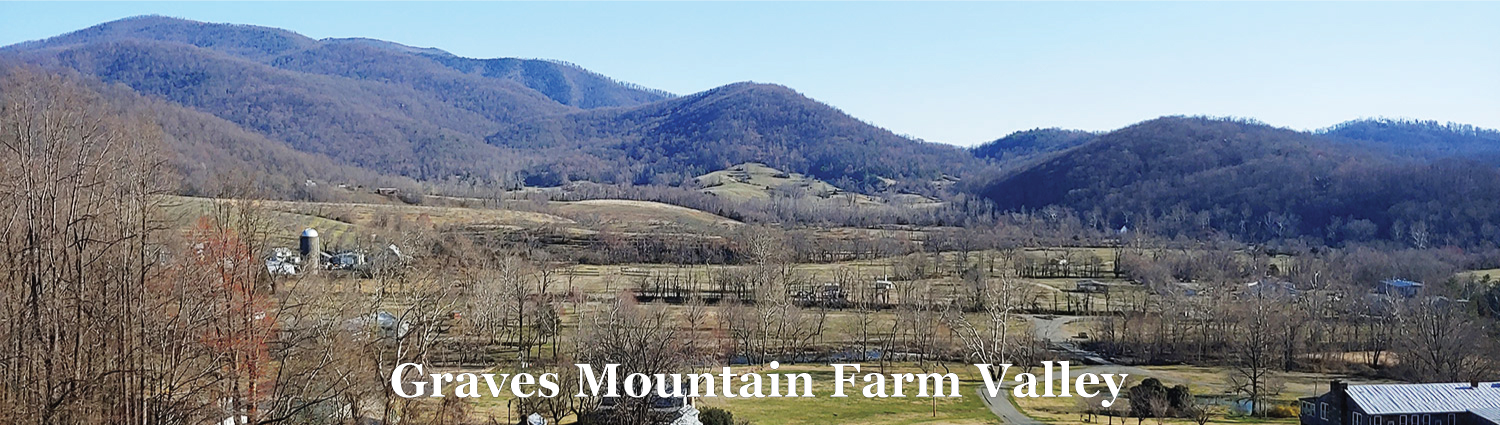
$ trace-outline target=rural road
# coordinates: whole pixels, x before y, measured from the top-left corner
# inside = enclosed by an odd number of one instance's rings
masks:
[[[1147,370],[1136,367],[1118,365],[1092,352],[1081,349],[1064,328],[1065,324],[1079,320],[1088,320],[1088,317],[1072,316],[1027,316],[1032,322],[1037,336],[1050,342],[1053,347],[1085,360],[1092,365],[1093,372],[1120,373],[1141,376],[1149,374]],[[1005,396],[1014,385],[1006,385],[1003,393],[996,397],[990,397],[982,387],[975,389],[989,410],[1001,419],[1003,423],[1011,425],[1042,425],[1043,423],[1026,415],[1019,410],[1010,398]]]
[[[1027,317],[1031,320],[1037,336],[1048,341],[1055,348],[1084,360],[1089,364],[1095,365],[1096,372],[1102,372],[1123,373],[1140,376],[1150,374],[1146,369],[1135,367],[1119,365],[1104,358],[1096,353],[1079,348],[1077,342],[1063,327],[1068,323],[1083,320],[1090,320],[1090,318],[1081,316],[1041,316],[1033,315]]]
[[[999,417],[1004,424],[1015,425],[1042,425],[1042,422],[1033,419],[1019,411],[1010,398],[1004,395],[1010,391],[1012,386],[1007,385],[998,397],[990,397],[982,386],[976,389],[982,400],[992,413]]]

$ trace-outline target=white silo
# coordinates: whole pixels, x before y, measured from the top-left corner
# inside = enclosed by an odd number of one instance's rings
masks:
[[[302,232],[300,239],[300,253],[304,259],[305,268],[316,271],[319,266],[321,255],[321,246],[318,232],[314,229],[308,228]]]

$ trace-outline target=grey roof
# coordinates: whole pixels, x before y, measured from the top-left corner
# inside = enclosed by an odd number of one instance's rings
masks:
[[[1488,382],[1479,384],[1477,388],[1471,388],[1470,383],[1400,384],[1365,385],[1352,385],[1348,387],[1347,392],[1351,400],[1355,401],[1368,414],[1376,415],[1393,414],[1460,412],[1489,408],[1500,408],[1500,383]]]
[[[1382,283],[1395,287],[1411,288],[1412,287],[1420,287],[1425,286],[1421,283],[1402,279],[1392,279],[1383,281]]]
[[[1479,409],[1473,409],[1471,410],[1475,415],[1488,421],[1494,424],[1500,424],[1500,408],[1483,408]]]

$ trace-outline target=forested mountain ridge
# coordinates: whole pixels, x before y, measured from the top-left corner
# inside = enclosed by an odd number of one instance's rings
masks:
[[[1429,159],[1448,157],[1462,157],[1480,160],[1494,164],[1500,164],[1500,131],[1476,127],[1471,125],[1430,121],[1387,119],[1364,119],[1344,122],[1316,132],[1321,135],[1348,140],[1369,148],[1388,150],[1400,155]]]
[[[882,177],[919,181],[936,179],[945,172],[959,173],[977,166],[975,159],[958,148],[946,145],[913,141],[850,117],[837,109],[804,96],[784,86],[745,82],[632,108],[614,108],[543,117],[519,123],[488,137],[491,143],[513,148],[580,150],[602,158],[628,161],[638,167],[632,176],[588,176],[590,169],[569,170],[581,177],[639,183],[672,182],[746,162],[761,162],[775,168],[810,175],[850,190],[869,190],[881,184]]]
[[[1037,210],[1054,206],[1067,208],[1098,227],[1149,229],[1162,234],[1198,237],[1219,232],[1252,241],[1312,237],[1331,243],[1384,238],[1426,247],[1446,244],[1467,245],[1500,238],[1500,214],[1491,207],[1500,202],[1500,169],[1474,161],[1448,158],[1430,162],[1414,162],[1322,136],[1238,120],[1179,117],[1161,117],[1098,136],[1097,140],[1061,152],[1042,162],[1001,177],[981,190],[1003,210]]]
[[[976,146],[970,149],[975,156],[1000,162],[1014,160],[1063,150],[1090,142],[1097,138],[1098,134],[1080,130],[1069,130],[1057,128],[1041,128],[1016,132],[999,139]]]
[[[617,81],[563,62],[525,59],[469,59],[438,50],[367,39],[312,39],[284,30],[244,25],[213,24],[148,15],[111,22],[49,39],[0,48],[0,57],[57,70],[67,70],[212,115],[295,149],[378,174],[471,185],[557,184],[578,179],[617,184],[681,182],[693,176],[743,162],[760,161],[848,185],[852,189],[885,187],[897,182],[918,187],[946,172],[960,174],[979,162],[959,149],[914,141],[854,119],[833,108],[781,87],[737,84],[682,97]]]
[[[1222,234],[1250,240],[1320,238],[1329,243],[1369,239],[1403,240],[1415,244],[1466,244],[1500,238],[1500,216],[1488,206],[1499,201],[1500,132],[1458,125],[1386,120],[1353,121],[1315,132],[1298,132],[1246,121],[1177,117],[1150,120],[1107,133],[1052,129],[1022,131],[971,149],[912,140],[859,120],[787,87],[747,81],[680,96],[620,82],[566,63],[527,59],[469,59],[438,50],[369,39],[314,39],[274,28],[206,23],[159,17],[141,17],[112,22],[49,39],[0,48],[0,60],[76,76],[110,100],[160,120],[185,181],[182,191],[206,195],[218,185],[213,174],[230,168],[287,198],[318,197],[312,182],[405,185],[434,194],[451,187],[486,193],[522,186],[558,186],[580,181],[691,191],[693,177],[751,162],[821,180],[847,191],[921,196],[962,206],[966,219],[989,220],[994,211],[1069,210],[1097,229],[1127,227],[1180,235]]]
[[[604,107],[638,105],[674,97],[671,93],[615,80],[574,65],[547,60],[508,58],[484,59],[473,59],[446,54],[424,53],[428,58],[459,71],[495,78],[504,78],[520,82],[562,104],[588,109]]]
[[[412,187],[413,181],[398,177],[386,176],[362,168],[344,165],[324,155],[296,150],[287,145],[213,115],[181,106],[163,99],[143,96],[123,85],[107,84],[65,70],[54,76],[96,96],[109,110],[122,117],[146,120],[159,130],[166,152],[161,152],[168,165],[183,180],[170,182],[169,187],[178,193],[197,196],[211,196],[224,192],[231,184],[237,189],[254,188],[267,194],[300,199],[323,199],[317,187],[305,185],[305,181],[355,181],[385,186]],[[9,83],[16,72],[33,72],[38,70],[0,60],[0,83]]]
[[[351,68],[401,67],[400,72],[442,74],[446,66],[461,72],[471,72],[472,65],[462,64],[463,59],[440,49],[411,47],[388,41],[360,38],[333,38],[317,40],[287,30],[249,25],[207,23],[153,15],[121,19],[48,39],[17,44],[0,50],[39,50],[127,40],[152,41],[186,44],[258,62],[273,64],[284,56],[315,49],[334,52],[330,57],[316,59],[325,62],[344,61],[334,69]],[[629,106],[670,97],[670,93],[618,82],[570,64],[554,61],[504,58],[491,60],[470,59],[470,61],[496,61],[525,64],[526,72],[498,73],[481,73],[483,77],[517,83],[546,94],[567,90],[581,98],[571,101],[559,99],[559,103],[583,107]],[[346,54],[351,47],[364,54],[380,51],[409,58],[351,56]],[[408,61],[397,64],[379,63],[393,59]],[[321,69],[301,69],[317,73]]]
[[[4,47],[0,50],[36,50],[126,40],[149,40],[185,44],[212,50],[231,55],[261,61],[316,45],[319,41],[287,30],[249,25],[216,24],[151,15],[127,18],[104,23],[80,30],[42,40],[31,41]]]
[[[567,109],[531,92],[498,92],[512,97],[503,111],[474,111],[455,106],[436,96],[402,84],[351,79],[290,71],[200,48],[172,43],[127,40],[119,42],[97,43],[20,56],[31,63],[74,70],[109,83],[120,83],[142,94],[157,97],[216,116],[301,151],[326,155],[348,165],[421,179],[476,169],[484,159],[497,157],[477,136],[498,127],[489,117],[556,112]],[[441,157],[422,155],[440,146],[453,156]],[[454,162],[467,157],[474,162]]]

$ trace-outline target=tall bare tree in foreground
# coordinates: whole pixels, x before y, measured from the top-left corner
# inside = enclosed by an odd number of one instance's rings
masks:
[[[157,196],[163,192],[161,162],[157,157],[161,134],[145,119],[119,116],[90,91],[70,79],[27,68],[0,69],[0,218],[0,249],[4,250],[0,287],[0,342],[4,347],[0,367],[0,423],[66,424],[140,422],[200,418],[206,409],[187,396],[209,371],[204,368],[205,353],[195,351],[193,312],[182,310],[196,306],[158,301],[160,292],[188,289],[162,285],[160,223],[153,212]],[[166,350],[175,358],[149,355]]]
[[[259,261],[265,253],[266,224],[252,201],[220,201],[186,234],[167,233],[158,204],[167,192],[159,146],[162,135],[151,121],[112,109],[104,99],[68,77],[25,68],[0,69],[0,217],[0,249],[4,250],[0,282],[0,369],[0,424],[193,424],[225,422],[268,424],[339,417],[322,411],[350,385],[350,352],[362,350],[355,344],[342,344],[341,312],[319,292],[302,291],[299,284],[269,278]]]
[[[1262,297],[1253,297],[1236,305],[1230,313],[1239,324],[1230,337],[1230,369],[1227,374],[1233,390],[1251,404],[1252,414],[1262,414],[1266,407],[1264,402],[1281,391],[1281,382],[1274,369],[1280,359],[1276,344],[1278,332],[1281,327],[1276,321],[1286,320],[1276,301]]]

